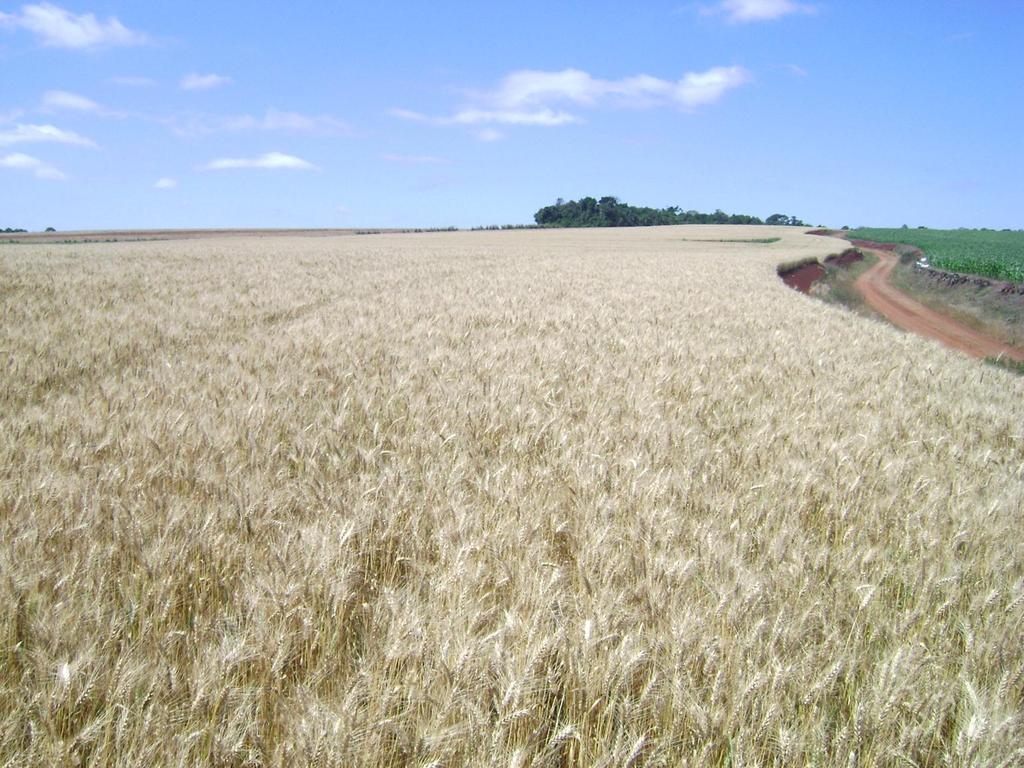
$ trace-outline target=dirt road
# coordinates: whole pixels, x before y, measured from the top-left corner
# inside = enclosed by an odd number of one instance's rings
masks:
[[[916,301],[894,287],[890,281],[890,276],[898,261],[898,256],[887,251],[864,249],[878,258],[878,262],[859,277],[855,285],[870,306],[896,325],[904,329],[938,341],[975,357],[995,357],[1001,354],[1018,361],[1024,361],[1024,349],[1013,347],[975,330]]]

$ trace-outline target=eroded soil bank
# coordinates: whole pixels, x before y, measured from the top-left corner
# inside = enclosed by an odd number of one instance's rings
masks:
[[[791,269],[780,272],[779,275],[785,284],[804,293],[809,293],[811,287],[815,282],[826,274],[825,268],[820,264],[815,262],[807,264]]]
[[[864,257],[863,253],[855,248],[849,248],[839,254],[826,257],[825,261],[826,265],[841,267],[847,267],[857,262],[862,261]]]
[[[854,248],[849,248],[839,254],[834,254],[825,258],[824,265],[816,261],[801,263],[789,268],[781,268],[778,273],[785,284],[804,293],[809,293],[814,283],[827,275],[829,267],[846,268],[864,258],[862,253]]]

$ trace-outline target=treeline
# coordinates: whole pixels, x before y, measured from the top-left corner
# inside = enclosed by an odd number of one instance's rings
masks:
[[[1,230],[0,229],[0,233],[8,234],[21,233],[27,233],[27,229],[16,228],[12,228],[8,227]]]
[[[656,208],[632,206],[622,202],[612,196],[606,196],[599,199],[588,197],[567,201],[560,199],[553,205],[543,207],[534,214],[536,224],[543,227],[608,227],[649,226],[683,224],[759,224],[802,226],[808,226],[796,217],[783,214],[774,214],[763,220],[758,217],[744,214],[728,214],[720,210],[710,213],[704,213],[693,210],[684,210],[678,207]]]

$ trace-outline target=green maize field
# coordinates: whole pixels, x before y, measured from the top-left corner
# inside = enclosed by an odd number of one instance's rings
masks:
[[[1020,283],[1024,281],[1024,231],[907,229],[859,228],[848,232],[848,237],[883,242],[908,244],[920,248],[927,256],[931,265],[937,268],[962,273],[973,274]]]

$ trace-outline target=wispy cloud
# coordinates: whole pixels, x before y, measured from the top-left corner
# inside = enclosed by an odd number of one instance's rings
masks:
[[[492,128],[483,128],[475,133],[477,139],[483,142],[492,142],[500,140],[504,137],[504,133]]]
[[[453,115],[442,117],[434,117],[410,110],[390,110],[393,117],[420,123],[430,123],[434,125],[478,125],[492,123],[503,125],[537,125],[550,126],[581,122],[579,118],[564,112],[544,109],[531,111],[521,110],[486,110],[473,108],[461,110]],[[497,131],[486,134],[493,137]]]
[[[156,85],[156,81],[152,78],[139,76],[116,76],[108,79],[109,83],[123,87],[136,88],[142,88],[151,87]]]
[[[459,111],[449,118],[442,121],[451,124],[472,125],[493,123],[511,125],[546,126],[555,126],[578,122],[578,118],[565,111],[557,111],[546,108],[534,110],[497,110],[474,108]]]
[[[82,50],[108,47],[141,45],[149,42],[146,35],[128,28],[115,16],[103,21],[90,13],[78,15],[50,3],[45,3],[24,5],[18,13],[10,14],[0,13],[0,27],[27,30],[36,36],[44,46]]]
[[[208,90],[227,85],[233,82],[232,78],[227,76],[212,73],[206,74],[191,73],[184,76],[180,82],[180,87],[184,90]]]
[[[167,125],[174,123],[171,118],[145,113],[112,109],[86,96],[71,92],[59,90],[52,90],[44,93],[40,102],[39,111],[43,113],[74,112],[86,113],[108,119],[124,120],[128,119]]]
[[[95,142],[72,131],[64,130],[48,124],[41,125],[33,124],[17,124],[12,128],[0,131],[0,146],[5,146],[24,143],[58,143],[81,146],[96,147]]]
[[[178,186],[177,180],[169,177],[162,177],[155,182],[153,186],[157,189],[172,189]]]
[[[287,130],[300,132],[323,133],[346,133],[350,131],[349,127],[344,121],[330,116],[320,115],[314,116],[291,112],[268,109],[262,119],[256,120],[254,127],[264,131]]]
[[[583,71],[570,69],[554,72],[527,70],[513,73],[506,77],[493,97],[499,104],[509,108],[522,107],[553,102],[568,102],[582,106],[596,106],[600,104],[637,107],[669,105],[691,108],[717,101],[726,91],[746,83],[750,78],[749,72],[738,66],[712,68],[703,72],[688,72],[678,82],[642,74],[616,80],[598,79]]]
[[[42,102],[43,108],[51,111],[64,110],[88,112],[98,112],[102,109],[96,102],[82,95],[60,90],[50,90],[43,95]]]
[[[687,73],[677,86],[672,98],[682,106],[692,108],[717,102],[725,93],[750,81],[752,76],[741,66],[713,68],[701,73]]]
[[[393,108],[389,110],[389,114],[394,117],[415,122],[430,122],[436,119],[425,114],[402,108]]]
[[[173,119],[174,132],[182,136],[198,136],[216,133],[247,131],[285,131],[326,135],[350,135],[353,131],[346,122],[338,118],[325,115],[306,115],[298,113],[269,109],[261,116],[248,114],[225,116],[215,116],[191,114]]]
[[[401,119],[443,125],[517,125],[553,127],[582,121],[569,108],[623,107],[640,108],[663,106],[692,109],[716,102],[729,91],[752,80],[750,73],[738,65],[687,73],[676,82],[642,74],[616,80],[599,79],[582,70],[568,69],[558,71],[522,70],[511,73],[492,91],[477,95],[476,103],[444,116],[433,116],[405,109],[393,109],[390,114]],[[479,136],[485,140],[495,140],[494,132]]]
[[[53,166],[37,158],[21,153],[14,153],[0,157],[0,167],[30,171],[36,177],[41,179],[60,180],[67,178],[65,174]]]
[[[201,167],[200,170],[258,169],[287,170],[319,170],[316,166],[299,157],[277,152],[270,152],[255,158],[221,158],[213,160]]]
[[[797,2],[793,0],[723,0],[714,5],[702,8],[700,12],[704,15],[724,15],[729,23],[746,23],[768,21],[795,14],[802,14],[809,15],[817,12],[816,6]]]
[[[449,116],[432,116],[405,109],[397,108],[390,110],[390,114],[401,119],[438,125],[468,125],[489,124],[552,126],[562,125],[579,121],[579,119],[568,112],[549,109],[529,110],[501,110],[477,108],[462,109]]]
[[[444,165],[451,164],[450,160],[440,157],[425,155],[383,154],[380,158],[388,162],[412,165]]]

